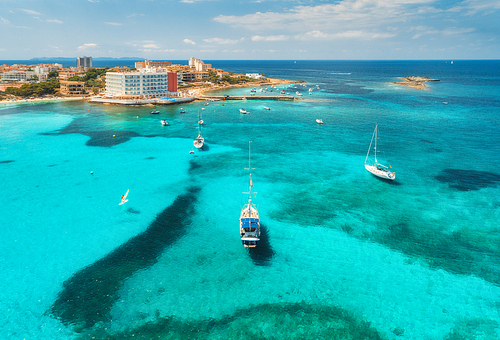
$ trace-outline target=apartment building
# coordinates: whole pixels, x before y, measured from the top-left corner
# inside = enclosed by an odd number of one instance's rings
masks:
[[[155,62],[146,60],[143,62],[135,62],[135,67],[136,69],[153,68],[166,68],[171,66],[173,64],[170,62],[165,61],[161,62]]]
[[[168,72],[164,69],[148,68],[130,72],[106,72],[106,94],[114,96],[129,97],[156,98],[177,95],[177,85],[178,75],[174,72]]]
[[[85,75],[81,72],[79,71],[62,71],[60,72],[59,73],[59,79],[62,80],[67,80],[72,77],[75,76],[81,76]]]
[[[83,69],[85,70],[91,68],[92,68],[92,57],[88,57],[84,56],[82,57],[78,57],[77,60],[77,66],[79,69]]]
[[[85,89],[84,85],[85,83],[86,82],[61,80],[60,83],[60,93],[64,95],[80,95],[85,94]]]
[[[28,71],[12,70],[10,71],[6,71],[1,73],[0,76],[0,80],[8,82],[18,82],[30,80],[36,78],[37,78],[37,76],[34,71]]]
[[[199,59],[192,57],[189,60],[189,66],[195,69],[196,71],[201,72],[207,71],[210,69],[212,69],[212,65],[210,64],[206,64],[202,61]]]

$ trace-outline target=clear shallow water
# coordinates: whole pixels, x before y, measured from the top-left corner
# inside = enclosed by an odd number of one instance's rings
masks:
[[[499,129],[500,64],[495,61],[359,62],[232,62],[216,66],[238,71],[264,72],[268,76],[307,81],[302,102],[251,101],[185,105],[188,113],[180,115],[178,106],[161,107],[159,117],[149,114],[150,109],[95,105],[79,102],[0,107],[0,166],[4,179],[0,184],[0,218],[4,226],[0,299],[3,309],[1,338],[77,339],[96,338],[226,338],[467,339],[475,336],[490,339],[500,338],[500,260]],[[238,214],[245,201],[248,140],[252,140],[253,177],[257,203],[266,235],[255,252],[242,248],[238,233]],[[395,183],[381,182],[364,170],[363,163],[375,124],[379,124],[379,158],[398,173]],[[421,75],[441,79],[422,91],[385,84],[405,75]],[[198,109],[203,115],[207,150],[189,155],[196,134]],[[129,202],[119,207],[119,198],[130,187]],[[235,89],[224,93],[250,95],[250,89]],[[161,127],[160,118],[168,118],[171,127]],[[308,96],[307,88],[321,86]],[[238,114],[242,106],[252,114]],[[324,126],[315,123],[316,118],[323,118]]]

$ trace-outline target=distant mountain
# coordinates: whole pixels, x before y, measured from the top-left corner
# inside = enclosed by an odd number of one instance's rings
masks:
[[[145,58],[139,57],[122,57],[118,58],[108,57],[92,57],[93,60],[146,60]],[[30,60],[75,60],[78,58],[76,57],[38,57],[29,59]]]

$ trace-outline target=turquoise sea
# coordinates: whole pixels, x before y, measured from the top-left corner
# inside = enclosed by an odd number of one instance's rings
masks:
[[[453,61],[211,61],[215,68],[304,81],[286,92],[303,92],[302,101],[255,101],[197,102],[182,106],[189,112],[181,114],[179,106],[158,107],[161,115],[150,115],[151,108],[100,105],[79,101],[0,106],[0,219],[2,226],[0,266],[0,339],[500,339],[500,61]],[[257,249],[244,249],[239,238],[239,214],[247,197],[249,140],[252,146],[253,202],[257,204],[264,233]],[[379,124],[378,157],[383,164],[390,164],[396,175],[394,183],[381,180],[368,173],[363,166],[375,125]],[[423,90],[388,84],[410,74],[440,79]],[[197,132],[198,111],[202,114],[206,149],[190,154]],[[222,94],[250,96],[250,88],[218,92]],[[127,204],[119,205],[120,197],[130,188]],[[161,127],[161,118],[167,119],[171,126]],[[250,115],[238,113],[243,106]]]

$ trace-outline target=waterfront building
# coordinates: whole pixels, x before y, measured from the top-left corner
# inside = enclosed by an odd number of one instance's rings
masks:
[[[88,57],[84,56],[82,57],[78,57],[77,60],[77,67],[81,69],[87,69],[92,68],[92,57]]]
[[[148,68],[127,72],[106,72],[106,95],[119,97],[152,98],[156,98],[178,96],[177,89],[177,73],[173,72],[168,72],[164,69]]]
[[[85,94],[85,82],[77,81],[73,81],[61,80],[60,83],[60,93],[64,95],[81,95]]]
[[[246,76],[250,78],[257,79],[265,79],[265,77],[260,74],[256,73],[247,73]]]

